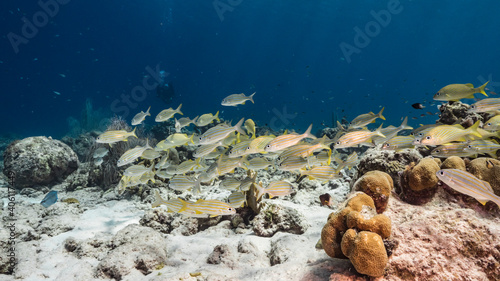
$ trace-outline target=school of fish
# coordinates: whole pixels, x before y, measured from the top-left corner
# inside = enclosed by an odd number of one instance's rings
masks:
[[[378,114],[371,112],[359,115],[347,127],[337,122],[338,133],[333,139],[323,136],[319,138],[312,134],[312,123],[303,133],[287,132],[277,136],[268,132],[260,135],[256,134],[256,125],[253,120],[242,118],[233,126],[229,123],[220,121],[218,113],[207,113],[193,119],[187,118],[175,119],[175,132],[152,147],[147,143],[124,152],[116,166],[132,165],[125,170],[117,188],[120,193],[131,187],[158,181],[168,183],[169,188],[179,191],[188,190],[202,197],[207,186],[215,186],[232,192],[226,200],[200,199],[195,202],[187,201],[181,198],[163,199],[157,191],[153,208],[164,204],[169,211],[189,216],[213,216],[235,214],[235,209],[245,205],[250,191],[258,200],[266,194],[271,198],[293,194],[295,183],[282,180],[272,181],[265,187],[255,179],[260,170],[280,170],[296,173],[301,181],[303,177],[323,183],[339,178],[356,166],[360,156],[355,151],[349,155],[336,151],[344,148],[366,146],[398,151],[427,145],[434,157],[448,157],[453,155],[461,157],[476,157],[482,154],[495,155],[500,146],[495,139],[500,135],[500,99],[488,98],[472,103],[470,112],[487,112],[493,115],[481,128],[479,121],[466,129],[459,125],[430,124],[414,129],[407,124],[408,118],[404,118],[400,126],[379,127],[372,131],[366,127],[378,119],[385,120],[383,107]],[[435,100],[451,102],[473,97],[476,92],[485,95],[486,83],[476,89],[470,84],[454,84],[444,87],[434,96]],[[107,131],[99,136],[95,142],[112,145],[136,136],[135,129],[130,132],[122,131]],[[224,98],[221,105],[226,106],[244,105],[246,101],[254,102],[253,95],[235,94]],[[193,146],[193,158],[177,164],[170,155],[178,154],[176,148],[182,146]],[[176,109],[170,108],[161,111],[155,118],[155,122],[165,122],[177,114],[182,115],[181,104]],[[497,202],[486,185],[482,184],[479,201],[489,200]],[[132,120],[132,125],[141,125],[150,114],[150,106],[146,112],[141,111]],[[439,179],[462,178],[468,176],[445,170],[438,172]],[[183,134],[181,129],[192,124],[200,128],[201,135]],[[456,190],[471,195],[470,188],[475,182],[470,178],[465,186],[452,185]],[[247,177],[242,179],[231,175],[237,169],[251,170]],[[107,149],[99,149],[93,157],[100,159],[107,153]],[[411,135],[399,135],[404,130],[412,130]],[[215,122],[215,127],[203,128]]]

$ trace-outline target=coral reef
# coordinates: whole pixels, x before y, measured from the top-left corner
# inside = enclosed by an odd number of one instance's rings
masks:
[[[357,173],[353,178],[353,183],[363,176],[367,172],[375,170],[382,171],[390,175],[393,180],[395,190],[399,193],[400,188],[399,173],[403,171],[407,165],[413,162],[418,162],[422,157],[418,151],[414,149],[409,149],[397,152],[396,151],[386,150],[369,149],[361,158],[358,167]]]
[[[374,277],[379,277],[383,275],[388,259],[384,244],[381,237],[375,233],[367,231],[362,231],[358,233],[352,229],[348,229],[342,239],[341,244],[342,251],[350,260],[357,272]]]
[[[310,226],[303,214],[292,208],[279,203],[274,200],[266,200],[260,203],[260,213],[253,219],[253,230],[257,236],[270,237],[279,231],[297,234],[303,234]]]
[[[441,161],[438,158],[427,157],[420,160],[417,164],[411,163],[402,174],[401,179],[401,193],[399,194],[400,198],[409,203],[419,205],[424,204],[430,201],[436,192],[438,180],[436,173],[440,168]]]
[[[321,239],[322,247],[329,256],[335,258],[346,258],[342,252],[340,246],[341,240],[343,235],[348,228],[346,222],[346,216],[352,211],[361,211],[364,205],[371,207],[375,210],[375,206],[371,197],[363,193],[359,192],[350,197],[346,202],[344,207],[337,212],[331,213],[328,218],[327,222],[324,226],[321,233]]]
[[[63,180],[70,174],[78,168],[78,159],[76,154],[72,151],[70,147],[60,141],[45,137],[31,137],[11,143],[4,153],[4,167],[3,172],[6,176],[10,173],[15,173],[16,188],[31,187],[37,189],[41,185],[52,185]]]
[[[63,137],[61,141],[69,146],[78,156],[79,162],[84,162],[89,161],[89,152],[91,148],[95,143],[95,139],[97,138],[98,134],[95,130],[90,132],[87,132],[74,137],[68,135]]]
[[[496,159],[490,158],[478,158],[469,162],[467,166],[469,172],[474,175],[478,178],[482,180],[487,181],[491,186],[496,195],[500,196],[500,161]]]
[[[361,212],[355,211],[351,211],[346,217],[346,224],[349,229],[356,229],[362,231],[368,231],[376,233],[384,239],[389,238],[391,233],[391,220],[386,215],[382,214],[374,214],[372,209],[368,207],[369,208],[363,208]]]
[[[459,157],[455,156],[450,156],[444,160],[440,167],[442,169],[457,169],[464,170],[465,172],[466,168],[465,163],[463,159]]]
[[[461,207],[454,203],[450,203],[445,193],[440,188],[432,202],[422,206],[413,206],[398,200],[391,200],[386,213],[397,227],[392,229],[392,237],[400,243],[391,256],[384,278],[386,280],[498,280],[500,273],[500,222],[498,214],[494,215],[484,212],[480,214],[475,210]]]
[[[448,124],[446,125],[460,124],[466,128],[471,126],[478,120],[483,122],[486,120],[485,117],[488,114],[482,113],[481,114],[469,112],[467,111],[471,108],[469,104],[465,104],[459,101],[455,102],[451,102],[443,104],[439,108],[440,113],[439,118],[436,123]]]
[[[390,195],[392,191],[394,186],[393,181],[390,175],[384,172],[375,170],[376,171],[370,171],[366,173],[354,183],[353,189],[357,191],[361,191],[369,195],[374,201],[376,207],[377,213],[382,213],[386,209]]]

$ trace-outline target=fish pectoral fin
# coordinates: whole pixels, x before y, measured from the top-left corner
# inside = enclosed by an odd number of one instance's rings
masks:
[[[483,205],[485,205],[488,201],[489,200],[480,199],[482,200],[477,200]]]

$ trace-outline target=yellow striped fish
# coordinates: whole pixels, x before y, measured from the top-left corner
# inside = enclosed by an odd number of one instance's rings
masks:
[[[310,167],[311,166],[319,166],[326,165],[326,166],[330,165],[331,161],[331,151],[321,151],[319,153],[309,157],[308,159]]]
[[[219,187],[229,190],[237,190],[241,183],[241,181],[235,178],[226,177],[225,179],[220,182]]]
[[[293,191],[293,187],[290,182],[284,181],[275,181],[271,183],[264,189],[264,193],[268,193],[270,198],[275,197],[290,195]]]
[[[321,166],[313,168],[310,170],[301,170],[301,176],[308,176],[309,180],[315,179],[319,180],[323,183],[330,181],[328,180],[336,179],[341,177],[341,174],[334,169],[333,167],[329,166]]]
[[[235,214],[236,212],[235,208],[228,204],[219,200],[206,200],[200,199],[193,203],[184,201],[180,199],[183,203],[191,203],[186,205],[178,211],[181,212],[187,210],[195,211],[196,214],[206,214],[212,216],[226,215]]]
[[[230,206],[234,208],[238,208],[243,207],[246,201],[246,194],[242,192],[238,191],[232,193],[231,194],[228,198],[228,202]]]
[[[265,151],[268,152],[276,152],[297,144],[302,140],[306,138],[310,138],[315,139],[317,138],[315,136],[311,134],[312,127],[312,123],[306,131],[306,132],[300,135],[298,134],[288,134],[279,136],[270,141],[266,147],[265,146]]]
[[[255,122],[251,119],[247,119],[244,124],[245,128],[247,132],[247,134],[252,135],[252,139],[255,139],[255,130],[256,132]]]
[[[247,149],[247,153],[249,154],[258,153],[265,153],[265,147],[276,137],[274,136],[260,136],[252,140]]]
[[[189,126],[191,124],[195,124],[195,123],[198,118],[198,116],[197,116],[193,119],[191,119],[187,117],[178,119],[175,119],[175,129],[177,133],[180,133],[182,128],[185,127]]]
[[[140,176],[145,173],[149,171],[152,171],[153,165],[149,166],[151,167],[146,167],[143,165],[134,165],[129,167],[124,171],[123,175],[132,177],[135,176]]]
[[[216,111],[218,112],[214,115],[213,115],[210,113],[204,114],[200,116],[197,120],[195,124],[196,126],[201,127],[205,126],[211,123],[215,120],[216,120],[220,122],[219,116],[218,118],[219,111]]]
[[[117,167],[123,166],[129,164],[133,162],[141,156],[145,150],[153,148],[149,146],[148,141],[147,141],[145,146],[141,147],[136,147],[125,152],[119,159],[117,163]]]
[[[442,145],[437,147],[431,151],[431,155],[437,157],[441,157],[446,158],[451,156],[466,157],[472,156],[477,154],[473,152],[463,150],[467,147],[468,143],[464,142],[461,142],[457,143],[451,143]]]
[[[380,132],[382,125],[376,130],[372,131],[364,130],[349,132],[339,138],[335,144],[334,149],[344,148],[356,146],[361,145],[369,146],[373,146],[372,139],[373,136],[380,136],[385,138],[385,136]]]
[[[408,117],[405,117],[402,123],[399,127],[387,128],[381,130],[382,134],[383,134],[387,137],[383,138],[377,137],[375,135],[374,139],[374,144],[377,145],[391,139],[397,135],[400,131],[407,130],[413,130],[413,127],[407,125]]]
[[[475,140],[467,143],[463,150],[467,152],[469,152],[473,154],[489,154],[492,158],[496,158],[496,151],[500,149],[500,145],[497,143],[493,141],[489,140]]]
[[[480,122],[479,119],[476,123],[467,129],[463,129],[460,125],[443,125],[436,127],[432,129],[426,134],[421,139],[420,143],[424,145],[430,145],[434,146],[449,143],[455,141],[466,141],[465,137],[471,135],[476,136],[480,138],[482,137],[477,130]]]
[[[488,112],[492,113],[496,111],[500,110],[500,98],[488,98],[479,101],[471,105],[470,109],[467,111],[472,112],[479,113],[484,112]]]
[[[155,190],[155,200],[152,204],[152,207],[155,208],[161,205],[165,205],[167,208],[169,212],[173,212],[177,213],[182,207],[182,202],[176,198],[177,199],[172,199],[167,201],[162,198],[157,190]]]
[[[146,116],[151,116],[150,112],[151,105],[147,110],[146,112],[140,111],[142,112],[137,113],[133,118],[131,122],[131,123],[133,126],[141,124],[145,119]]]
[[[459,192],[473,197],[477,200],[482,204],[485,205],[488,201],[492,201],[500,207],[500,197],[497,196],[488,182],[479,179],[470,173],[457,169],[442,169],[437,172],[436,175],[440,180],[450,187]]]
[[[225,155],[221,155],[218,160],[217,163],[218,176],[223,175],[229,173],[233,173],[235,168],[238,167],[243,167],[243,163],[245,162],[246,158],[246,156],[241,157],[237,158],[229,158],[229,157]]]
[[[354,152],[350,154],[345,161],[340,160],[342,159],[336,158],[336,162],[339,164],[337,168],[338,171],[342,170],[344,168],[348,168],[348,170],[355,166],[358,160],[358,156],[356,152]]]
[[[489,81],[475,89],[471,83],[463,84],[451,84],[446,86],[442,88],[434,95],[433,99],[441,101],[458,101],[465,98],[473,99],[475,93],[480,93],[488,97],[484,90]]]
[[[217,147],[222,146],[222,145],[221,141],[215,143],[204,145],[202,145],[197,148],[193,154],[193,157],[198,158],[204,157],[214,151]]]
[[[242,156],[248,154],[248,147],[251,141],[249,140],[245,141],[242,141],[234,145],[231,149],[228,154],[229,158],[234,158]]]
[[[416,137],[412,136],[396,136],[382,144],[382,149],[385,150],[394,150],[399,151],[405,149],[411,149],[415,147],[413,143]]]
[[[180,104],[177,109],[171,109],[173,108],[166,109],[162,111],[156,116],[155,121],[158,122],[162,122],[166,121],[171,118],[176,114],[178,114],[183,115],[183,114],[180,110],[182,106],[182,104]]]
[[[191,177],[183,175],[176,175],[170,179],[169,183],[169,187],[173,189],[178,191],[182,191],[190,189],[196,189],[200,187],[196,187],[200,184],[200,180],[196,180]]]
[[[224,139],[232,133],[236,131],[244,135],[246,134],[244,130],[241,127],[243,123],[244,119],[243,117],[234,127],[231,127],[224,124],[219,125],[209,129],[199,138],[200,142],[199,142],[201,145],[214,143]]]
[[[141,156],[143,158],[149,160],[153,160],[158,158],[162,155],[161,154],[153,149],[146,149]]]
[[[280,162],[277,165],[278,169],[285,171],[293,171],[302,169],[307,166],[308,166],[308,161],[307,159],[300,156],[291,156],[284,159]]]
[[[246,161],[245,164],[248,169],[255,170],[267,169],[267,167],[273,164],[272,161],[269,160],[263,157],[255,157],[250,160]]]
[[[136,138],[138,138],[137,137],[135,133],[136,128],[134,128],[132,132],[128,132],[124,130],[117,130],[107,131],[103,133],[96,138],[96,143],[105,143],[110,144],[110,146],[114,143],[121,141],[127,141],[127,138],[132,136]]]
[[[360,128],[362,128],[371,123],[374,123],[377,118],[379,118],[383,120],[386,120],[384,116],[382,114],[384,110],[384,106],[378,114],[374,114],[373,112],[365,113],[367,114],[362,114],[353,119],[350,124],[349,129]]]
[[[240,104],[244,105],[246,101],[250,101],[253,103],[254,103],[253,96],[255,95],[255,91],[253,94],[249,96],[245,96],[245,94],[244,93],[238,94],[234,94],[230,95],[222,100],[221,105],[226,106],[236,106]]]
[[[485,130],[492,131],[496,131],[500,130],[500,115],[497,115],[491,118],[487,121],[485,123],[483,126],[484,131]]]

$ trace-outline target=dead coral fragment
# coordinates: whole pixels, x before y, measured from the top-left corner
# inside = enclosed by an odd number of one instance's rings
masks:
[[[374,277],[379,277],[383,275],[388,259],[382,238],[378,234],[367,231],[362,231],[358,233],[353,229],[349,229],[342,238],[341,245],[342,251],[349,259],[355,268],[357,272]]]

